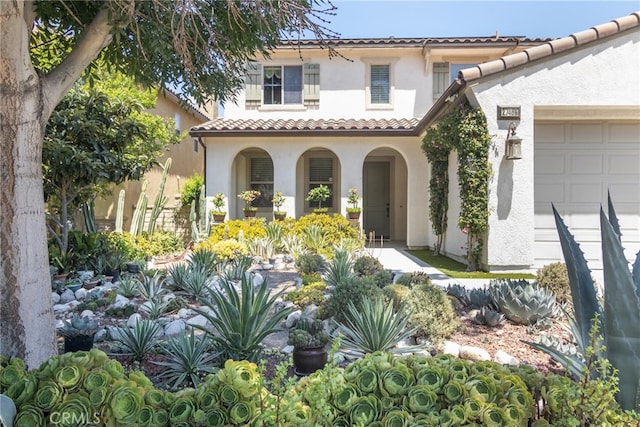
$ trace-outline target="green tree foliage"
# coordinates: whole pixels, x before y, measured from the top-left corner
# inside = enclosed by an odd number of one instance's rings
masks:
[[[172,122],[143,110],[155,106],[155,97],[152,91],[140,89],[131,78],[118,74],[109,74],[99,70],[97,74],[99,78],[91,88],[88,83],[79,81],[55,109],[49,120],[45,135],[43,153],[43,168],[45,199],[49,204],[50,229],[56,232],[60,250],[66,252],[68,244],[68,231],[67,220],[77,206],[90,201],[109,184],[118,184],[128,179],[140,179],[144,173],[157,163],[157,159],[168,145],[180,142]]]
[[[5,327],[0,335],[0,347],[3,355],[24,357],[28,366],[35,366],[56,352],[53,319],[50,297],[41,284],[48,282],[45,208],[42,169],[42,152],[46,125],[54,110],[74,84],[99,57],[112,68],[134,77],[146,87],[175,87],[188,98],[200,104],[212,99],[224,102],[233,99],[242,84],[246,63],[257,56],[266,55],[284,39],[299,39],[302,35],[323,40],[336,35],[325,27],[335,8],[326,0],[284,0],[276,2],[248,2],[195,0],[177,3],[171,0],[49,1],[17,1],[0,3],[0,75],[3,86],[0,166],[5,184],[0,187],[0,216],[11,224],[0,228],[0,239],[3,243],[3,255],[0,261],[0,321]]]

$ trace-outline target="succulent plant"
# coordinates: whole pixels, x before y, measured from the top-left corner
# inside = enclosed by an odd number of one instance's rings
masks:
[[[64,327],[62,331],[62,335],[66,337],[85,336],[92,336],[96,333],[99,328],[99,323],[98,321],[87,316],[80,316],[73,314],[71,319],[64,322]]]
[[[288,344],[298,349],[322,347],[328,343],[330,339],[329,333],[327,333],[321,320],[305,317],[301,317],[293,328],[289,329]]]
[[[447,294],[456,298],[463,304],[466,305],[464,301],[465,301],[467,290],[464,285],[463,285],[456,283],[454,284],[448,284],[446,290],[445,290]]]
[[[495,307],[495,303],[491,294],[487,288],[475,288],[467,290],[465,297],[465,304],[471,308],[475,309],[479,309],[485,306]]]
[[[536,283],[531,283],[523,279],[518,280],[504,279],[499,279],[490,281],[489,292],[498,308],[505,314],[508,319],[516,323],[528,325],[536,323],[540,319],[552,317],[557,317],[560,313],[560,308],[556,301],[555,295],[550,291],[541,287]]]
[[[482,306],[476,314],[473,320],[474,323],[480,324],[492,327],[498,326],[504,322],[506,318],[504,314],[492,309],[488,306]]]
[[[601,207],[600,214],[604,284],[604,306],[600,303],[592,277],[583,253],[555,208],[553,210],[560,241],[568,273],[575,318],[569,317],[569,324],[578,348],[584,360],[589,344],[589,334],[594,322],[598,328],[604,339],[606,350],[600,357],[608,359],[618,371],[620,380],[617,400],[623,409],[637,409],[640,404],[640,351],[638,350],[640,341],[640,252],[637,254],[631,270],[622,246],[620,226],[610,197],[608,197],[608,218]],[[574,377],[579,376],[584,365],[579,358],[563,353],[543,344],[529,343],[534,347],[545,351],[567,368]]]

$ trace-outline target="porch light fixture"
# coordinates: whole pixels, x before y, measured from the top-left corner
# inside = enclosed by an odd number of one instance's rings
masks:
[[[515,122],[511,122],[508,128],[508,132],[506,142],[506,160],[516,160],[522,158],[522,149],[521,147],[522,139],[516,135],[516,128],[517,126]]]

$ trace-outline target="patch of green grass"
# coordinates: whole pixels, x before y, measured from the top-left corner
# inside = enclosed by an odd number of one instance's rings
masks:
[[[466,278],[481,279],[535,279],[536,275],[525,273],[496,273],[480,271],[466,271],[466,265],[443,255],[434,256],[430,250],[408,250],[407,252],[413,256],[425,262],[431,266],[438,269],[449,277],[462,279]]]

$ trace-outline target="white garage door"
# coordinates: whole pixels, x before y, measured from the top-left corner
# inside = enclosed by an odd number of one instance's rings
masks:
[[[600,206],[604,206],[606,212],[607,194],[609,190],[620,221],[623,244],[627,258],[631,261],[640,248],[640,123],[636,122],[535,122],[535,267],[539,268],[549,263],[563,260],[551,208],[553,202],[583,250],[595,278],[601,284],[601,251],[599,217]]]

